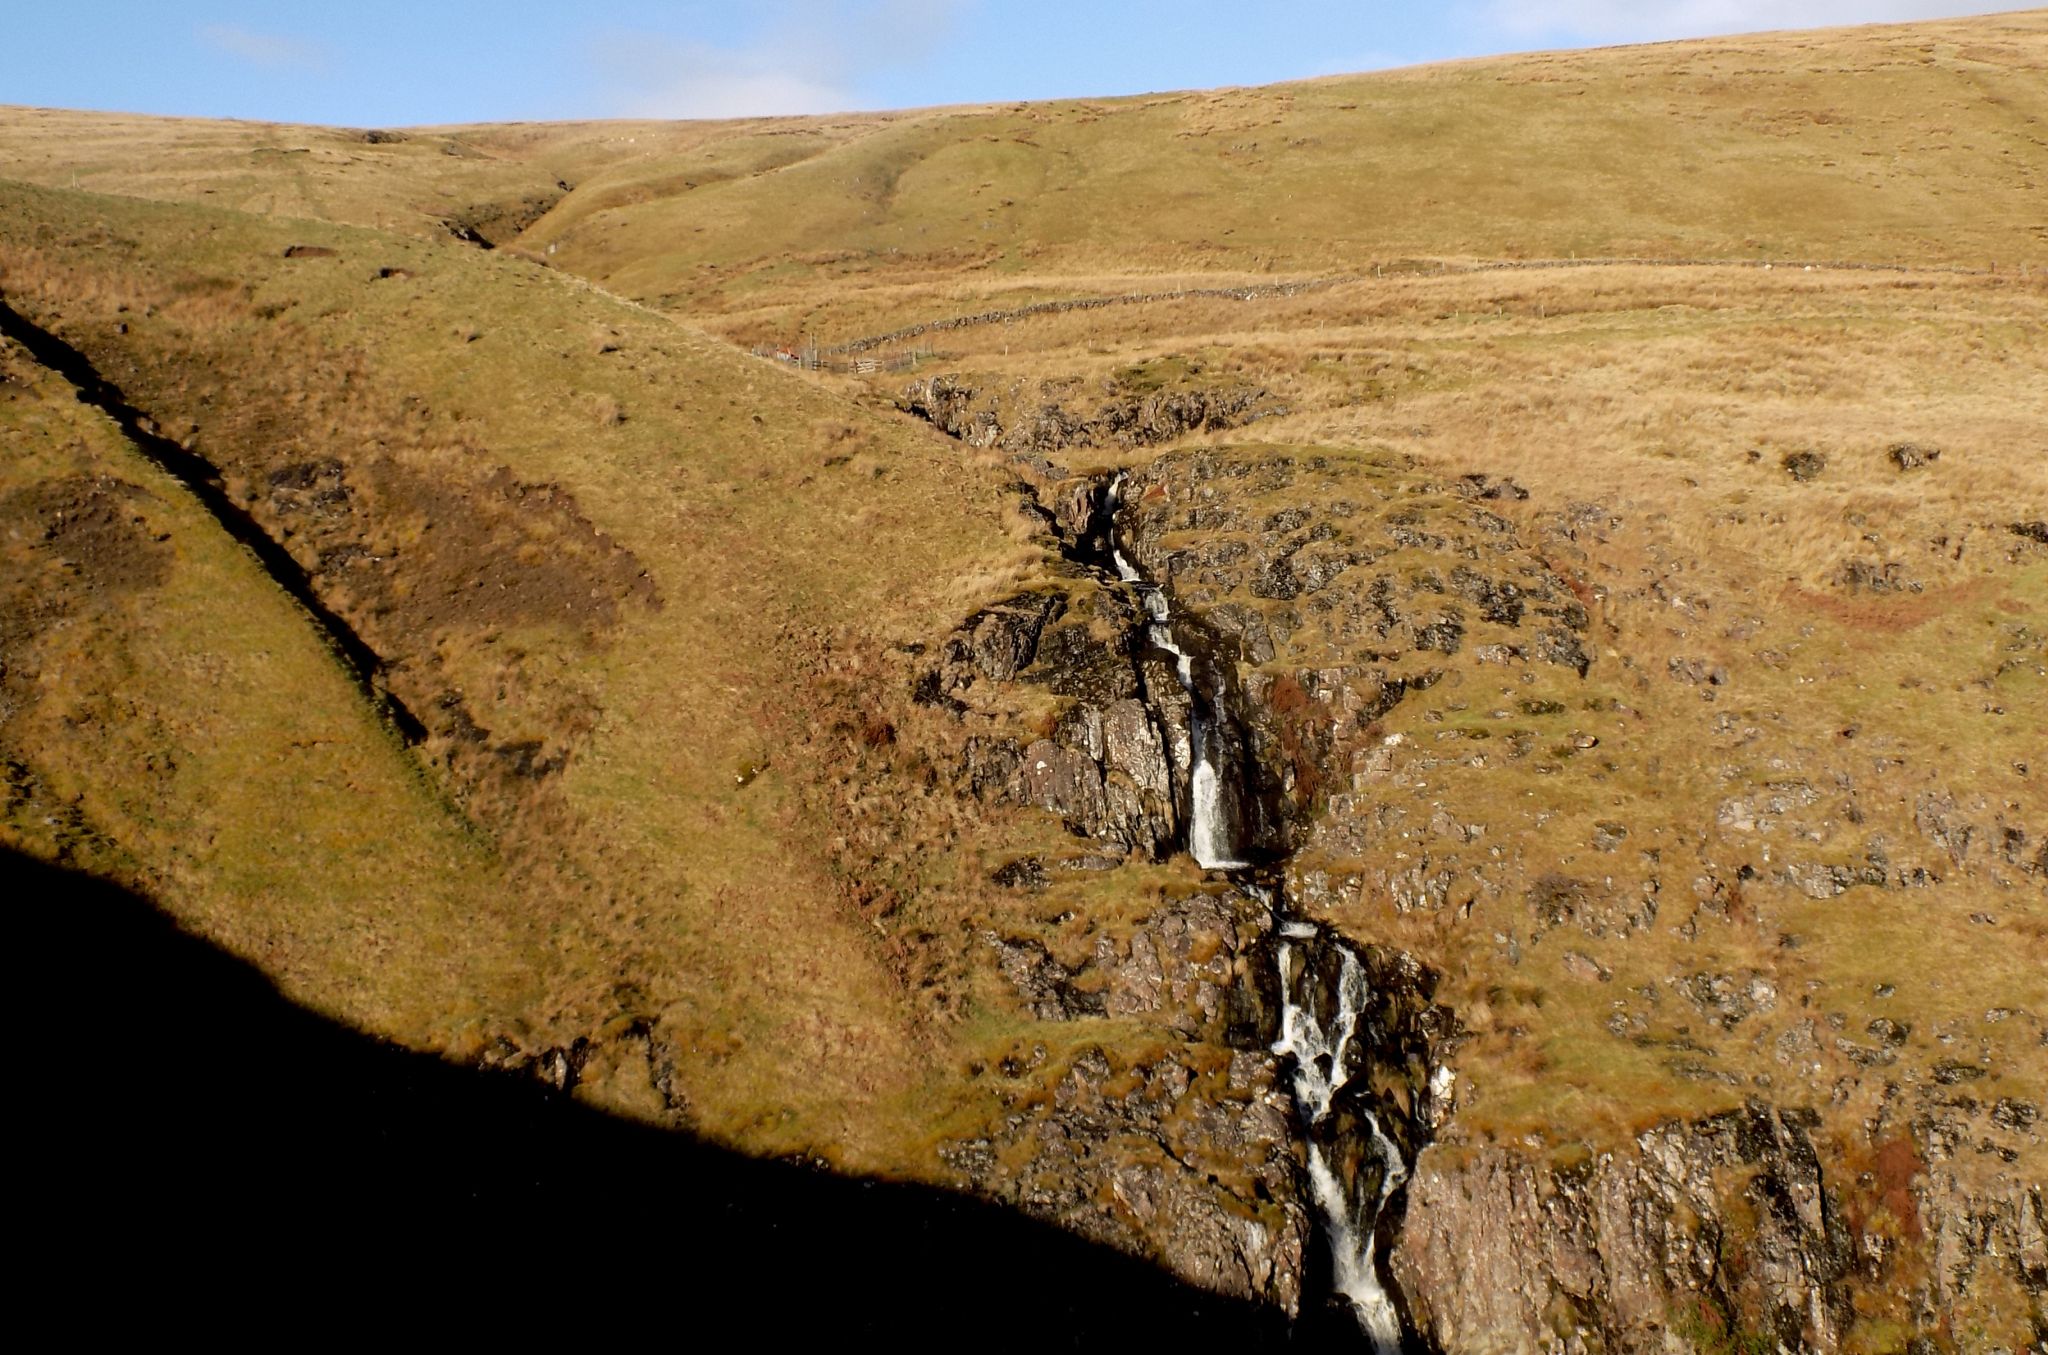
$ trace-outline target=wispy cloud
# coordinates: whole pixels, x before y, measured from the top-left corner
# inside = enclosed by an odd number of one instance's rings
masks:
[[[1490,0],[1481,6],[1484,22],[1516,37],[1595,42],[1639,41],[1795,27],[1815,27],[1936,18],[1990,12],[2001,7],[1996,0],[1809,0],[1790,8],[1780,0]]]
[[[1395,69],[1416,64],[1417,58],[1404,56],[1386,50],[1367,48],[1363,49],[1347,49],[1334,53],[1327,53],[1309,62],[1301,73],[1308,77],[1354,74]]]
[[[255,32],[235,25],[209,24],[199,28],[199,36],[207,45],[253,65],[269,69],[317,69],[325,64],[326,52],[320,45],[287,36]]]
[[[723,44],[651,33],[615,33],[593,43],[592,55],[597,74],[609,86],[616,111],[632,117],[715,118],[838,111],[861,106],[863,81],[882,69],[914,64],[933,54],[965,0],[771,0],[755,7],[756,22],[741,38]]]
[[[823,113],[851,107],[855,99],[836,73],[817,62],[790,59],[788,55],[761,46],[724,47],[651,35],[619,36],[598,41],[593,56],[616,111],[626,116],[670,118],[724,118],[779,114]]]

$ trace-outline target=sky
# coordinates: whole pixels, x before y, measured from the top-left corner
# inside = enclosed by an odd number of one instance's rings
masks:
[[[1494,53],[1988,12],[2012,6],[1968,0],[1306,0],[495,0],[352,0],[319,6],[251,0],[22,0],[0,26],[0,103],[364,126],[597,117],[724,117],[1130,93],[1276,81]]]

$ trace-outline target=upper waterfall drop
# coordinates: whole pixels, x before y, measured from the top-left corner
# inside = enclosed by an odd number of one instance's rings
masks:
[[[1223,787],[1211,754],[1206,722],[1200,717],[1204,702],[1196,687],[1192,656],[1176,643],[1171,632],[1171,606],[1162,588],[1145,580],[1119,549],[1112,547],[1111,558],[1121,580],[1134,586],[1151,622],[1150,638],[1160,649],[1174,657],[1176,673],[1182,689],[1191,698],[1188,851],[1203,869],[1228,870],[1247,868],[1250,863],[1237,856],[1229,819],[1223,808]],[[1219,710],[1224,694],[1220,678],[1209,698]],[[1121,477],[1110,486],[1111,503],[1120,491]]]

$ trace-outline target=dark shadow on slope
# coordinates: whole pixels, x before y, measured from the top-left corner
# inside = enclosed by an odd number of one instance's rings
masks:
[[[744,1330],[749,1345],[873,1334],[905,1346],[1086,1347],[1137,1340],[1255,1348],[1285,1342],[1272,1314],[1191,1290],[1151,1267],[999,1209],[934,1190],[844,1177],[744,1156],[596,1113],[519,1077],[461,1068],[377,1041],[289,1003],[256,969],[185,933],[151,903],[108,883],[0,850],[0,898],[8,899],[19,1009],[42,1028],[18,1048],[12,1236],[36,1249],[26,1296],[40,1283],[104,1296],[80,1311],[87,1325],[178,1317],[269,1328],[298,1338],[395,1319],[521,1332],[574,1328],[598,1339],[655,1323],[683,1339]]]
[[[212,463],[158,432],[149,416],[129,403],[119,388],[101,374],[84,353],[37,324],[0,298],[0,334],[22,346],[36,361],[72,385],[79,401],[103,411],[144,458],[186,487],[234,541],[248,549],[272,580],[300,605],[367,700],[409,743],[418,744],[427,737],[423,724],[383,683],[384,660],[321,596],[304,568],[282,542],[271,536],[246,508],[232,500]]]

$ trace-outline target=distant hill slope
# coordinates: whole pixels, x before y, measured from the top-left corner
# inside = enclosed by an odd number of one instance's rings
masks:
[[[410,229],[442,223],[552,253],[551,260],[632,296],[691,308],[744,306],[806,282],[1047,273],[1343,270],[1401,256],[1819,258],[2007,265],[2048,253],[2048,10],[1967,19],[1485,59],[1260,88],[844,116],[727,122],[481,126],[417,131],[370,143],[361,132],[15,110],[0,116],[0,162],[10,178]]]
[[[52,899],[73,891],[23,857],[118,880],[272,979],[285,998],[378,1036],[745,1153],[968,1190],[1286,1318],[1309,1346],[1347,1231],[1423,1349],[1545,1349],[1567,1324],[1587,1349],[2012,1350],[2048,1335],[2048,800],[2040,732],[2048,726],[2048,11],[1981,19],[1491,60],[1261,89],[803,119],[356,131],[5,110],[0,136],[0,849]],[[1286,1059],[1348,1012],[1360,1021],[1313,1130]],[[1305,1168],[1311,1134],[1362,1220],[1334,1229]],[[1255,869],[1202,869],[1187,849],[1200,803],[1223,839]]]

